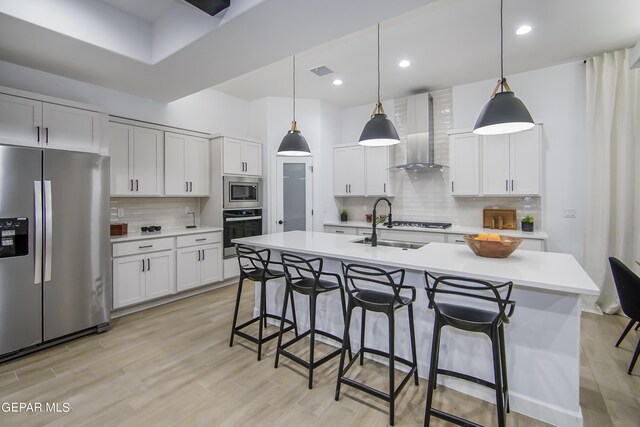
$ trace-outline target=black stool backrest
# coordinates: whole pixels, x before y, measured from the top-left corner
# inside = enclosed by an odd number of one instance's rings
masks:
[[[346,285],[347,292],[354,293],[362,289],[358,287],[357,283],[368,283],[380,285],[385,288],[392,290],[394,297],[401,302],[400,294],[405,276],[405,269],[400,269],[391,271],[387,271],[377,267],[355,264],[345,264],[343,261],[342,266],[344,278]]]
[[[640,278],[618,259],[610,256],[609,260],[615,284],[623,312],[632,319],[636,320],[640,319]]]
[[[267,270],[270,262],[271,253],[269,249],[263,249],[259,251],[247,246],[236,244],[236,252],[239,264],[240,270],[245,273],[251,273],[260,270]]]
[[[323,259],[321,258],[306,259],[299,256],[283,252],[281,252],[281,259],[283,266],[286,280],[292,283],[301,279],[310,278],[314,280],[314,290],[321,275],[323,267]]]
[[[453,303],[457,305],[463,305],[465,298],[469,304],[477,305],[478,302],[485,302],[484,306],[489,306],[489,311],[494,311],[496,314],[494,321],[501,319],[506,322],[513,313],[515,302],[510,300],[513,286],[513,282],[508,282],[498,285],[494,285],[486,281],[464,277],[448,275],[444,275],[437,277],[425,271],[425,280],[426,284],[425,288],[429,301],[429,308],[434,308],[440,315],[440,310],[438,306],[437,295],[457,297],[459,302]],[[433,285],[430,285],[430,279],[433,280]]]

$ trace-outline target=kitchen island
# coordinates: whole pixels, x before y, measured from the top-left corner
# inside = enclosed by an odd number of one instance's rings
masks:
[[[468,247],[454,244],[430,243],[416,250],[379,246],[374,248],[358,242],[363,237],[312,232],[294,231],[239,239],[233,242],[273,250],[272,258],[277,260],[280,250],[305,256],[324,258],[324,270],[341,274],[341,261],[369,264],[385,268],[403,268],[407,270],[405,285],[412,285],[419,289],[414,311],[415,318],[419,373],[423,378],[428,374],[433,318],[424,289],[424,269],[435,274],[453,274],[497,282],[514,281],[512,299],[516,301],[515,313],[506,327],[506,346],[511,409],[515,411],[552,424],[566,426],[582,426],[582,415],[579,403],[580,335],[581,295],[596,295],[599,290],[572,255],[565,254],[517,250],[507,259],[478,258]],[[489,380],[493,375],[490,342],[486,336],[445,328],[441,339],[440,368],[460,371]],[[343,326],[337,295],[328,295],[325,309],[319,304],[317,326],[340,337]],[[367,346],[386,350],[386,317],[367,316]],[[488,401],[494,401],[494,391],[472,383],[440,375],[437,382]],[[267,311],[280,313],[285,287],[282,281],[276,291],[267,292]],[[409,335],[398,332],[396,336],[396,355],[409,358]],[[308,323],[307,304],[302,299],[296,303],[299,327],[305,328]],[[358,349],[359,312],[355,312],[351,326],[352,345]],[[396,321],[396,329],[408,328],[408,322],[401,314]]]

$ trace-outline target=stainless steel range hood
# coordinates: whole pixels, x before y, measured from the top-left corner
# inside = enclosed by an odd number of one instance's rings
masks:
[[[431,171],[440,171],[444,166],[434,162],[434,139],[433,116],[433,101],[431,96],[427,93],[413,95],[406,98],[407,105],[406,110],[406,160],[401,164],[394,167],[398,170],[409,170],[414,172]]]

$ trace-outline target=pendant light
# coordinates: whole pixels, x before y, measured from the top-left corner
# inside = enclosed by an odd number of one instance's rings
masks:
[[[297,125],[295,117],[295,54],[293,57],[293,119],[291,124],[291,128],[284,137],[279,147],[277,155],[282,156],[307,156],[311,155],[309,147],[306,140],[299,130],[297,130]]]
[[[380,25],[378,22],[377,29],[377,78],[378,83],[377,102],[372,113],[371,118],[364,127],[359,140],[359,145],[370,146],[385,146],[397,144],[400,142],[397,132],[393,124],[387,117],[384,111],[380,98]]]
[[[521,100],[515,96],[504,77],[503,66],[503,0],[500,0],[500,78],[492,93],[491,98],[484,107],[480,114],[474,127],[473,133],[481,135],[492,135],[512,133],[530,129],[535,125],[529,112]]]

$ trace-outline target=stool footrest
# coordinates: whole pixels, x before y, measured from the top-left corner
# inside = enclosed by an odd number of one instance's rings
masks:
[[[232,334],[233,334],[246,339],[258,345],[260,340],[256,337],[242,331],[242,329],[262,319],[258,316],[232,329]],[[291,321],[287,319],[284,319],[284,322],[290,324],[282,331],[285,333],[294,329],[296,325]],[[279,331],[267,336],[263,336],[262,341],[264,343],[271,340],[279,335]],[[277,320],[281,320],[280,316],[266,314],[264,317],[272,318]]]
[[[454,377],[465,380],[494,389],[496,389],[495,383],[494,383],[466,374],[455,371],[452,371],[438,368],[437,371],[438,374],[441,374]]]
[[[335,350],[322,358],[314,362],[313,365],[310,364],[309,361],[305,360],[294,354],[281,348],[278,351],[279,354],[286,357],[308,369],[312,366],[313,367],[314,369],[333,358],[341,353],[340,349]]]
[[[482,425],[478,424],[466,419],[432,408],[430,411],[431,415],[457,425],[468,427],[483,427]]]
[[[390,395],[387,393],[385,393],[366,385],[349,378],[342,377],[338,380],[344,384],[345,384],[355,388],[372,395],[381,399],[388,402],[390,401]]]

